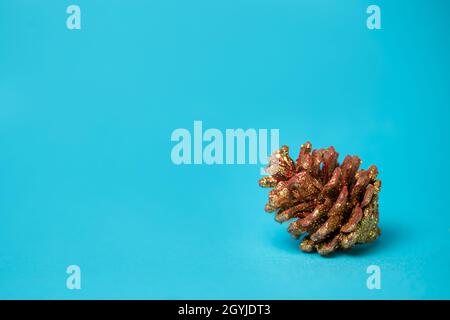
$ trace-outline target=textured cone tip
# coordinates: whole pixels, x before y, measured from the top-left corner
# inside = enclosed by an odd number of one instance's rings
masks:
[[[312,240],[306,239],[305,240],[301,242],[300,247],[301,250],[305,252],[313,252],[315,248],[314,246],[314,242]]]
[[[284,214],[277,214],[275,217],[275,221],[279,222],[277,223],[281,223],[287,220],[286,219],[286,218]]]

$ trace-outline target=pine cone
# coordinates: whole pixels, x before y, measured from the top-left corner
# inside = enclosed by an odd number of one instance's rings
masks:
[[[346,156],[342,164],[338,163],[338,154],[334,148],[312,150],[311,142],[307,142],[301,146],[298,158],[295,163],[289,155],[289,148],[285,145],[270,156],[266,172],[271,174],[259,180],[259,186],[273,188],[269,193],[269,199],[264,211],[271,212],[277,211],[275,220],[280,223],[293,219],[288,228],[288,232],[297,239],[304,235],[299,247],[306,252],[311,252],[315,250],[322,255],[330,254],[340,248],[349,249],[355,244],[372,242],[381,234],[378,225],[378,195],[381,185],[381,181],[376,179],[378,172],[377,167],[373,165],[366,170],[358,170],[361,163],[360,157],[354,156]]]

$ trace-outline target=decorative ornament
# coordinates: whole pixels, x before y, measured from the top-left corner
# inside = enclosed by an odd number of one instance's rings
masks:
[[[280,223],[292,220],[287,231],[296,239],[303,237],[299,246],[302,251],[309,252],[317,251],[320,255],[327,255],[339,249],[349,249],[356,244],[372,242],[380,235],[378,208],[378,195],[381,185],[381,181],[377,179],[378,170],[374,164],[366,170],[362,169],[358,170],[362,162],[358,156],[346,156],[342,163],[338,163],[338,154],[332,146],[326,149],[312,150],[311,142],[307,142],[301,146],[298,157],[295,163],[289,155],[289,148],[285,145],[270,156],[266,171],[269,175],[259,179],[259,186],[272,189],[269,193],[269,199],[264,211],[271,212],[276,212],[275,220]]]

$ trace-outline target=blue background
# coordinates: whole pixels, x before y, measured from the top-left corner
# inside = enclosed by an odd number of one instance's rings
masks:
[[[1,0],[0,13],[0,298],[76,298],[196,299],[201,298],[309,299],[316,298],[395,299],[450,298],[449,137],[450,25],[448,1],[379,1],[269,0],[61,1]],[[327,258],[300,252],[286,230],[263,211],[268,191],[258,187],[260,165],[175,166],[170,159],[172,130],[179,128],[193,129],[193,120],[202,120],[204,128],[280,128],[280,143],[290,145],[295,155],[301,143],[310,139],[315,147],[334,145],[341,154],[359,154],[365,165],[378,164],[383,182],[380,204],[382,237],[373,244]],[[382,31],[366,29],[366,6],[375,3],[382,8]],[[72,263],[82,267],[82,290],[67,290],[65,269]],[[74,2],[82,8],[82,30],[66,29],[66,7]],[[368,290],[366,268],[374,263],[382,269],[382,290]]]

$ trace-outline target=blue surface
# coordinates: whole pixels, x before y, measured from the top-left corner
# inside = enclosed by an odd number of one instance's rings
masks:
[[[85,298],[190,299],[204,298],[307,299],[311,298],[402,299],[450,299],[449,135],[450,29],[449,1],[303,1],[283,0],[47,1],[1,0],[0,11],[0,299],[33,298]],[[172,130],[180,127],[192,130],[193,120],[202,120],[204,128],[280,128],[280,143],[290,145],[296,154],[299,144],[310,139],[315,147],[334,145],[341,155],[359,153],[365,165],[378,164],[383,182],[380,203],[382,236],[376,243],[328,258],[300,252],[294,239],[263,210],[268,191],[258,187],[260,165],[174,165],[170,159]],[[75,2],[82,9],[82,30],[66,29],[66,7]],[[382,30],[366,29],[366,7],[374,2],[382,9]],[[67,290],[65,268],[74,263],[82,269],[82,290]],[[382,290],[368,290],[366,268],[374,263],[382,269]]]

